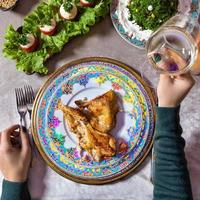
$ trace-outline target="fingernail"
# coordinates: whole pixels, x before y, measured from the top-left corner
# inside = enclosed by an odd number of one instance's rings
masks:
[[[26,127],[22,126],[21,127],[22,130],[25,134],[27,131]]]
[[[169,67],[169,71],[177,71],[178,69],[178,65],[175,63],[170,63]]]
[[[159,53],[155,53],[154,55],[154,59],[156,63],[160,62],[161,60],[161,55]]]

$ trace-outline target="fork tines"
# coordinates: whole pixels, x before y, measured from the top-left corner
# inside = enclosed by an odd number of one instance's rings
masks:
[[[25,85],[24,88],[26,100],[27,104],[33,104],[34,100],[35,96],[34,98],[34,92],[31,86],[29,85]]]
[[[15,91],[17,106],[19,110],[20,105],[21,106],[25,106],[26,104],[26,100],[24,95],[23,90],[22,88],[16,88]]]
[[[16,88],[15,90],[16,100],[17,106],[17,110],[19,114],[20,118],[20,124],[22,127],[22,123],[24,119],[24,123],[25,123],[25,116],[27,112],[26,100],[24,95],[23,90],[22,88]],[[25,124],[23,124],[25,125],[27,124]]]

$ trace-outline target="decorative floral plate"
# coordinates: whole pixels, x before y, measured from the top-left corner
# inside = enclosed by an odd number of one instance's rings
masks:
[[[129,43],[134,46],[142,49],[145,48],[147,40],[148,40],[152,32],[151,30],[142,30],[142,28],[134,22],[130,21],[129,19],[130,13],[128,8],[127,7],[129,4],[130,0],[112,0],[111,8],[110,9],[110,13],[113,24],[119,35]],[[199,4],[198,0],[179,0],[179,6],[178,11],[186,13],[187,12],[192,12],[193,17],[197,17],[199,14]]]
[[[35,142],[41,154],[47,163],[57,172],[63,176],[77,182],[92,184],[100,184],[110,182],[120,178],[132,171],[145,159],[152,145],[152,141],[154,130],[154,101],[153,94],[140,77],[133,69],[117,61],[105,58],[87,58],[72,62],[64,66],[53,75],[40,90],[35,101],[32,122],[32,129]],[[87,152],[80,153],[77,144],[76,135],[69,130],[64,120],[62,111],[57,109],[58,100],[61,100],[63,104],[75,107],[74,100],[87,98],[89,100],[110,90],[114,90],[118,96],[119,101],[120,111],[117,115],[117,120],[115,128],[110,133],[116,138],[118,145],[118,150],[115,156],[99,162],[94,161],[90,159],[83,159]],[[123,142],[127,147],[121,151],[119,146]]]

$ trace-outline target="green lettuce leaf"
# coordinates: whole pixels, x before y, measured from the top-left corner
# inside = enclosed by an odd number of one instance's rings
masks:
[[[17,33],[12,26],[13,25],[9,25],[6,32],[5,39],[4,47],[3,51],[3,55],[6,57],[13,59],[17,59],[18,57],[19,50],[18,49],[18,40],[20,36],[21,35]]]
[[[35,35],[40,40],[40,44],[36,51],[29,53],[25,53],[20,49],[19,44],[20,33],[19,33],[13,29],[12,25],[8,26],[5,36],[5,41],[3,51],[3,56],[16,60],[17,63],[16,66],[19,71],[30,72],[28,73],[35,72],[42,74],[48,74],[48,69],[44,66],[44,62],[51,56],[56,53],[59,53],[67,42],[72,38],[79,35],[85,34],[89,32],[91,26],[92,26],[108,13],[111,0],[100,0],[96,2],[96,6],[92,8],[87,8],[79,6],[79,0],[74,0],[77,4],[80,15],[79,20],[75,21],[67,21],[61,19],[59,15],[59,8],[63,2],[62,0],[49,0],[48,3],[43,2],[38,6],[36,10],[31,13],[26,17],[25,16],[22,32],[24,34],[31,33]],[[39,26],[44,22],[43,19],[52,19],[52,18],[56,19],[57,23],[57,31],[55,35],[51,36],[43,35],[39,30]]]

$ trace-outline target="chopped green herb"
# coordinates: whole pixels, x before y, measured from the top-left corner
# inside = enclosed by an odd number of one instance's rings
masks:
[[[22,45],[26,45],[30,42],[29,41],[26,35],[22,35],[19,39],[19,43]]]
[[[92,3],[95,1],[93,0],[86,0],[87,2]]]
[[[70,12],[73,8],[73,4],[69,1],[65,2],[63,5],[64,9],[66,12]]]
[[[52,16],[47,14],[46,16],[40,19],[40,25],[42,26],[46,25],[51,26],[51,20],[54,18]]]
[[[130,18],[131,22],[133,20],[140,26],[144,29],[155,30],[159,27],[171,17],[176,14],[178,5],[178,0],[131,0],[129,6],[128,6],[131,15]]]
[[[51,26],[51,19],[42,19],[40,24],[42,25],[40,26],[48,25],[46,26]]]

